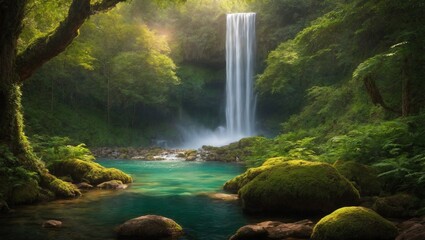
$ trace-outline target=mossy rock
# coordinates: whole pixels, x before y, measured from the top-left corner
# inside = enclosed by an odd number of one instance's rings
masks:
[[[322,218],[315,226],[311,238],[313,240],[342,240],[340,239],[349,240],[394,240],[398,233],[398,231],[394,224],[385,219],[370,209],[362,207],[343,207]]]
[[[119,180],[124,183],[128,183],[132,182],[132,178],[128,175],[117,169],[113,168],[106,168],[97,163],[93,162],[76,159],[72,159],[70,160],[58,161],[53,163],[49,166],[49,170],[55,175],[60,177],[63,176],[70,176],[74,182],[80,183],[81,182],[87,182],[93,185],[112,180]]]
[[[375,171],[371,168],[365,165],[358,163],[354,161],[336,161],[333,166],[345,177],[349,180],[353,182],[354,185],[359,191],[362,196],[373,196],[378,195],[381,191],[381,184],[379,180]]]
[[[419,207],[419,200],[414,196],[408,194],[402,193],[390,196],[377,198],[372,207],[375,211],[385,217],[400,218],[411,217],[415,215],[416,211]]]
[[[246,212],[257,213],[262,213],[266,212],[275,214],[282,213],[327,213],[344,206],[357,205],[359,202],[359,193],[349,181],[344,177],[332,166],[326,163],[315,162],[311,162],[300,160],[290,160],[274,166],[267,165],[262,167],[268,168],[253,179],[240,189],[239,194],[243,207]]]
[[[50,184],[49,190],[50,189],[54,192],[56,197],[63,198],[72,198],[81,195],[81,193],[74,185],[67,182],[63,181],[60,179],[54,179]]]
[[[254,168],[250,168],[244,173],[226,182],[223,187],[224,190],[232,193],[236,193],[244,186],[258,175],[274,166],[279,165],[288,160],[282,157],[277,157],[275,158],[271,158],[265,161],[262,165],[262,166]]]

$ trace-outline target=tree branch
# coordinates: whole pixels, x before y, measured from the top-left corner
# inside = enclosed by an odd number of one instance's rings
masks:
[[[23,81],[27,79],[40,67],[45,63],[65,50],[78,35],[78,30],[85,21],[87,19],[92,15],[102,11],[106,11],[114,7],[118,3],[126,0],[103,0],[103,1],[93,5],[90,4],[90,0],[73,0],[69,9],[67,16],[54,31],[47,35],[36,40],[23,52],[17,57],[17,65],[18,73],[20,77],[20,81]]]

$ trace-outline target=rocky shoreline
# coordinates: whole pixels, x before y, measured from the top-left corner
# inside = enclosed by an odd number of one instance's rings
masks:
[[[201,157],[197,150],[185,149],[168,149],[157,147],[142,148],[126,147],[101,147],[90,149],[93,154],[96,158],[119,159],[123,159],[142,160],[151,161],[174,160],[181,160],[190,161],[201,160]]]
[[[96,158],[111,159],[124,159],[139,160],[152,161],[173,160],[196,161],[209,161],[232,162],[239,162],[243,159],[238,155],[228,156],[228,151],[223,147],[218,147],[204,146],[198,150],[192,149],[170,149],[158,147],[150,147],[146,148],[140,147],[106,147],[90,148],[91,151]]]

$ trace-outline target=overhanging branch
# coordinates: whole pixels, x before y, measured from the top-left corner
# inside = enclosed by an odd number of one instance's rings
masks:
[[[78,35],[78,30],[87,18],[92,15],[102,11],[106,11],[114,7],[118,3],[126,0],[103,0],[103,1],[93,5],[90,4],[90,0],[73,0],[69,9],[68,14],[65,20],[61,22],[59,26],[54,31],[47,35],[36,40],[23,52],[18,56],[17,63],[17,67],[21,82],[27,79],[40,67],[45,63],[66,49]]]

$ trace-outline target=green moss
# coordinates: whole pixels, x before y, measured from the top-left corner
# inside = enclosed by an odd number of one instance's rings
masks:
[[[40,192],[40,188],[37,181],[33,179],[28,179],[27,181],[23,182],[21,182],[15,185],[12,190],[11,195],[9,198],[9,202],[13,203],[14,204],[31,203],[36,201],[39,200]]]
[[[353,161],[336,161],[333,166],[345,177],[349,180],[353,182],[355,187],[357,188],[362,195],[369,196],[378,195],[381,190],[381,185],[377,175],[374,170],[367,166]]]
[[[240,189],[257,176],[266,170],[269,169],[274,166],[281,164],[286,161],[288,161],[283,157],[278,157],[274,158],[271,158],[265,161],[262,165],[262,166],[254,168],[250,168],[244,173],[226,182],[223,187],[224,190],[234,193],[237,193]]]
[[[386,197],[378,198],[375,202],[372,208],[377,212],[383,216],[387,217],[402,218],[410,217],[414,215],[416,210],[419,206],[419,200],[414,196],[407,194],[402,193]]]
[[[56,197],[63,198],[72,198],[81,195],[81,193],[74,185],[67,182],[63,181],[60,179],[56,179],[50,183],[50,189],[55,193]]]
[[[72,178],[73,182],[87,182],[93,185],[96,185],[103,182],[111,180],[120,180],[125,183],[132,182],[132,178],[128,175],[117,169],[113,168],[106,168],[97,163],[93,162],[76,159],[71,159],[73,160],[58,161],[54,163],[49,166],[49,170],[54,174],[58,176],[68,176]]]
[[[397,228],[391,223],[373,211],[369,209],[361,207],[345,207],[337,210],[321,219],[316,225],[313,230],[313,233],[311,237],[312,240],[342,240],[340,239],[349,240],[394,240],[398,233]]]
[[[267,165],[261,167],[266,168],[238,191],[245,211],[254,213],[258,212],[285,213],[329,212],[343,206],[354,205],[359,202],[359,193],[348,180],[338,173],[336,169],[330,165],[325,163],[302,161],[304,160],[290,160],[274,166]]]

